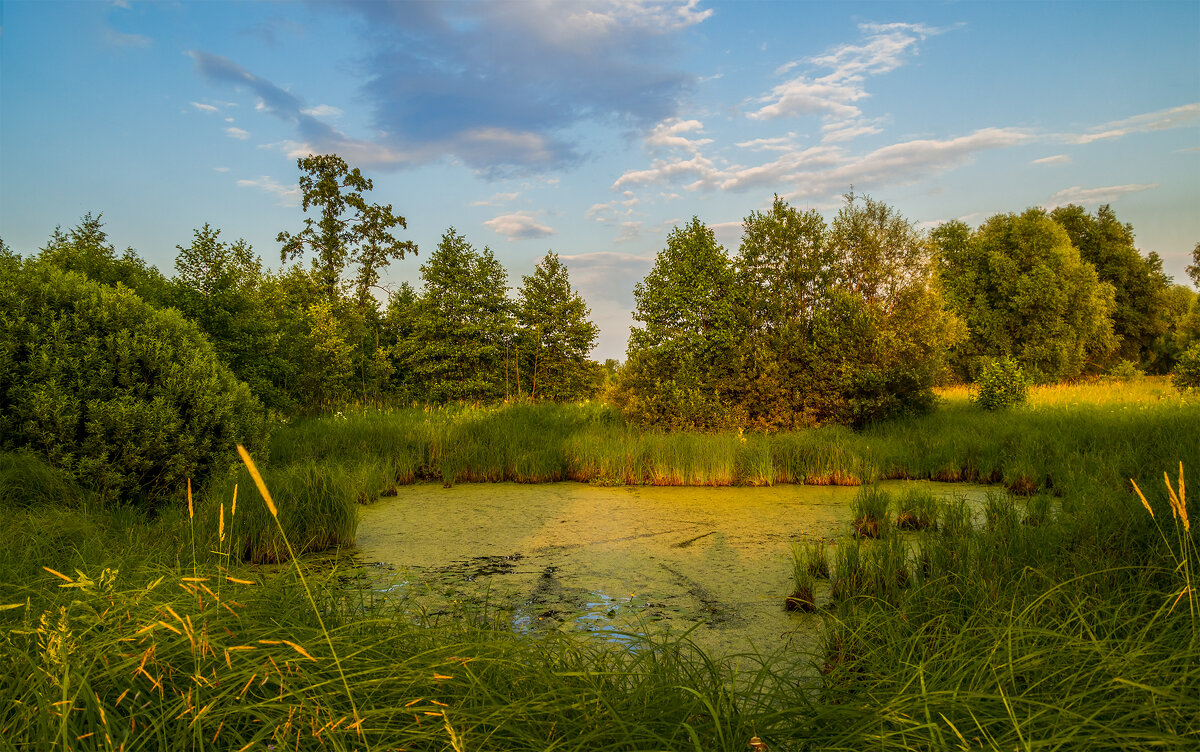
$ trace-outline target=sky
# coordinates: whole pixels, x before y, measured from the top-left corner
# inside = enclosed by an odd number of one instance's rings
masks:
[[[1200,234],[1200,2],[709,2],[702,0],[601,0],[493,2],[185,2],[0,0],[0,237],[17,252],[36,253],[57,226],[70,228],[87,212],[99,213],[117,250],[130,247],[170,277],[177,249],[207,222],[226,240],[246,239],[269,266],[279,267],[278,231],[302,228],[296,160],[310,153],[337,153],[375,182],[369,197],[408,219],[398,236],[416,242],[420,255],[393,262],[383,284],[419,283],[419,267],[451,226],[504,263],[513,292],[549,250],[559,254],[602,331],[593,357],[624,359],[636,283],[649,271],[670,230],[697,215],[735,255],[744,216],[769,207],[774,195],[832,218],[849,190],[886,202],[922,228],[958,218],[975,227],[992,214],[1076,203],[1092,210],[1105,203],[1134,228],[1139,249],[1158,253],[1178,283]]]

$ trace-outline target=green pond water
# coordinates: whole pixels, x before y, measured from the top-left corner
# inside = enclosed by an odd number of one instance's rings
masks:
[[[847,530],[855,487],[785,485],[761,488],[601,487],[575,483],[417,485],[363,508],[357,541],[358,554],[379,587],[406,597],[413,606],[433,614],[453,607],[454,602],[486,603],[518,630],[575,629],[599,631],[618,641],[623,633],[679,633],[695,627],[690,637],[712,653],[770,652],[815,634],[819,617],[785,612],[784,599],[791,591],[792,543],[819,540],[835,543]],[[962,495],[977,509],[987,495],[985,486],[895,481],[881,486],[897,491],[920,484],[945,497]]]

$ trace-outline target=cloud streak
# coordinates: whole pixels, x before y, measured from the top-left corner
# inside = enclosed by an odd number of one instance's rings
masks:
[[[1088,133],[1067,135],[1063,138],[1070,143],[1086,144],[1102,140],[1113,139],[1136,133],[1143,133],[1192,126],[1200,123],[1200,103],[1189,104],[1139,115],[1103,124],[1090,129]]]
[[[1051,196],[1046,205],[1050,209],[1069,204],[1094,205],[1113,202],[1126,195],[1153,189],[1158,187],[1157,183],[1149,184],[1131,184],[1092,188],[1084,188],[1080,186],[1073,186],[1060,191]]]
[[[279,200],[277,205],[288,207],[298,206],[300,202],[300,190],[298,185],[286,186],[281,184],[269,177],[264,176],[256,179],[239,179],[236,184],[240,187],[252,187],[274,196]]]

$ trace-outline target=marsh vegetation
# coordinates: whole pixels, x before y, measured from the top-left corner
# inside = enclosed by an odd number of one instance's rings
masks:
[[[742,245],[732,258],[698,218],[675,229],[636,293],[635,327],[625,365],[588,359],[597,332],[558,255],[548,253],[510,299],[505,268],[451,227],[421,267],[421,289],[403,285],[382,302],[371,292],[386,264],[417,249],[389,234],[405,220],[364,197],[372,182],[334,156],[300,159],[305,230],[280,233],[283,260],[312,259],[269,271],[244,242],[226,243],[206,224],[180,252],[170,281],[131,252],[118,256],[93,215],[24,259],[0,244],[0,714],[0,746],[22,749],[341,749],[568,750],[757,749],[1190,749],[1200,742],[1200,567],[1184,477],[1200,465],[1199,304],[1192,289],[1172,284],[1108,207],[995,215],[976,229],[950,222],[927,234],[884,204],[850,194],[832,223],[780,201],[747,217]],[[929,481],[986,485],[980,493],[932,492]],[[773,632],[771,639],[735,634],[737,622]]]

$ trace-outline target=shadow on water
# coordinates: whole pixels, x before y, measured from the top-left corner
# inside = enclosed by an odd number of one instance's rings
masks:
[[[664,487],[602,487],[571,483],[531,485],[503,484],[415,485],[363,508],[357,544],[359,558],[380,584],[427,614],[447,613],[460,604],[481,604],[504,617],[515,631],[580,630],[598,633],[620,642],[636,642],[636,635],[680,634],[692,629],[691,638],[712,653],[770,652],[815,636],[817,616],[784,612],[784,598],[791,590],[791,544],[818,540],[833,544],[848,531],[855,488],[789,485],[760,488]],[[986,486],[897,481],[883,484],[884,488],[926,487],[941,497],[963,496],[973,508],[982,507]]]

